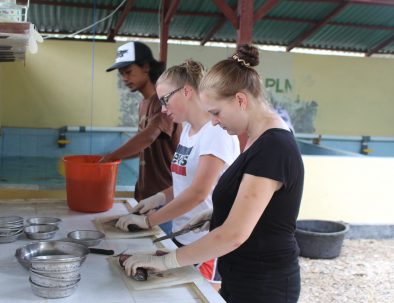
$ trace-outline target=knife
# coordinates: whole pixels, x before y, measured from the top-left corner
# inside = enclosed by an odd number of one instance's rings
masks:
[[[113,255],[115,254],[114,250],[103,249],[97,248],[88,248],[90,253],[96,254],[107,255]]]
[[[205,223],[211,221],[209,220],[203,220],[195,224],[191,225],[176,232],[168,234],[168,235],[157,238],[153,240],[153,244],[154,243],[168,239],[171,239],[175,237],[189,232],[195,229],[202,227]]]
[[[109,249],[95,248],[90,247],[87,245],[78,241],[72,240],[74,239],[67,238],[60,241],[75,243],[82,245],[83,245],[88,248],[89,252],[94,254],[109,255],[113,255],[115,254],[114,250]]]

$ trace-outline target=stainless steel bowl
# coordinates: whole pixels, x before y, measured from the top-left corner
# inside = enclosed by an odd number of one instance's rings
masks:
[[[0,243],[10,243],[16,241],[20,236],[23,232],[23,229],[20,229],[19,231],[6,235],[1,235],[0,238]]]
[[[61,219],[53,217],[32,217],[28,219],[27,218],[26,223],[29,225],[35,225],[50,224],[55,225],[57,226],[61,221]]]
[[[22,225],[21,227],[13,228],[0,228],[0,236],[8,236],[19,233],[24,228]]]
[[[43,270],[41,270],[33,269],[31,267],[30,272],[32,272],[43,276],[60,279],[76,279],[80,277],[80,272],[79,268],[74,270],[68,271],[64,271],[50,272]]]
[[[17,216],[1,216],[0,219],[0,226],[2,227],[7,226],[19,225],[23,225],[23,217]]]
[[[37,285],[41,286],[50,287],[65,287],[73,285],[79,282],[81,278],[80,275],[74,278],[68,279],[62,279],[41,275],[33,271],[30,271],[30,277],[31,281]]]
[[[50,255],[48,256],[39,256],[31,258],[31,268],[37,270],[42,270],[48,272],[53,272],[72,271],[76,270],[80,268],[82,262],[82,258],[77,256],[69,255]]]
[[[43,224],[41,225],[33,225],[25,227],[24,230],[28,238],[38,240],[44,240],[52,238],[59,229],[58,226],[50,224]]]
[[[78,282],[73,285],[65,287],[46,287],[38,285],[34,283],[33,283],[30,278],[30,282],[31,288],[34,294],[41,297],[46,298],[60,298],[67,297],[71,295],[75,292],[78,285]]]
[[[80,243],[89,247],[92,246],[98,245],[103,238],[105,238],[105,234],[99,231],[95,230],[78,230],[70,232],[66,236],[74,242]]]
[[[16,241],[23,232],[23,218],[18,216],[4,216],[0,217],[0,243],[8,243]]]
[[[17,249],[15,253],[15,256],[21,265],[28,269],[31,267],[31,259],[38,256],[64,255],[71,255],[77,257],[81,257],[81,264],[85,259],[90,250],[86,246],[81,244],[64,241],[41,241],[39,242],[31,243]]]

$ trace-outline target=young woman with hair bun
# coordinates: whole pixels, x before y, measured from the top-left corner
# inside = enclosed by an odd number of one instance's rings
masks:
[[[211,197],[212,191],[222,173],[229,167],[239,154],[239,142],[237,137],[229,135],[225,130],[211,123],[209,114],[203,108],[199,98],[198,89],[201,80],[204,74],[204,69],[201,63],[191,60],[187,60],[182,64],[171,67],[160,76],[156,84],[156,90],[164,113],[174,122],[184,124],[180,139],[171,163],[172,187],[162,190],[151,197],[140,202],[133,210],[146,215],[140,216],[133,214],[120,218],[117,223],[118,228],[127,230],[128,224],[136,224],[143,228],[163,223],[172,220],[172,232],[178,231],[194,216],[208,210],[212,211],[212,201]],[[204,262],[197,262],[200,272],[212,283],[220,283],[220,277],[217,273],[216,260],[213,258]],[[178,236],[173,240],[178,247],[192,243],[208,233],[204,229],[194,233],[193,232]]]
[[[294,136],[286,124],[271,107],[268,101],[264,97],[264,88],[258,72],[253,68],[259,64],[259,53],[256,47],[248,45],[241,45],[233,56],[214,65],[204,77],[199,86],[199,96],[204,109],[210,113],[213,125],[218,125],[232,135],[247,134],[246,148],[233,163],[221,176],[212,194],[213,212],[205,211],[188,222],[193,223],[210,218],[210,232],[198,240],[161,257],[142,255],[132,257],[127,261],[126,270],[129,274],[139,267],[153,268],[161,271],[171,268],[193,264],[218,257],[218,268],[222,278],[221,294],[228,303],[259,302],[271,303],[288,302],[297,302],[300,292],[300,270],[298,262],[299,249],[294,234],[303,190],[304,174],[303,162]]]

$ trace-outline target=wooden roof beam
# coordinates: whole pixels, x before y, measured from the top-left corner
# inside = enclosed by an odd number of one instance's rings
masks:
[[[375,5],[375,6],[379,5],[383,5],[394,6],[394,1],[390,0],[347,0],[347,2],[354,4],[360,4]]]
[[[169,0],[164,0],[161,2],[160,19],[160,27],[159,38],[160,42],[159,49],[160,47],[159,53],[160,61],[167,63],[168,46],[169,28],[169,21],[167,24],[165,21],[169,11],[170,5]],[[171,18],[168,19],[171,20]]]
[[[166,13],[164,18],[164,22],[165,24],[169,24],[170,23],[173,16],[174,16],[180,1],[181,0],[173,0],[169,6],[169,7]]]
[[[318,2],[343,3],[345,1],[351,4],[362,4],[379,6],[380,5],[394,6],[394,1],[390,0],[385,1],[383,0],[287,0],[289,1]],[[67,7],[84,8],[88,8],[92,9],[93,5],[89,3],[59,2],[53,2],[50,0],[30,0],[30,4],[43,5],[54,6]],[[176,13],[178,15],[191,16],[195,16],[218,17],[223,14],[216,13],[204,12],[199,12],[181,11]],[[132,11],[143,13],[148,13],[157,14],[158,10],[154,9],[136,8]],[[95,8],[97,9],[114,10],[117,6],[112,5],[100,4],[96,4]],[[21,0],[21,4],[22,3],[27,0]]]
[[[377,6],[381,5],[394,6],[394,1],[390,0],[289,0],[287,1],[299,2],[303,2],[320,3],[318,2],[325,3],[341,3],[360,4],[372,5]]]
[[[118,20],[117,21],[115,26],[114,29],[110,30],[110,32],[107,37],[107,38],[109,41],[113,41],[115,36],[116,35],[117,35],[119,30],[123,24],[125,20],[133,5],[134,0],[128,0]]]
[[[330,21],[330,19],[336,16],[337,15],[345,9],[348,5],[348,3],[343,3],[338,6],[328,15],[322,20],[317,23],[318,24],[300,35],[287,46],[286,50],[289,51],[300,44],[308,38],[312,36],[314,34]]]
[[[218,21],[214,26],[205,36],[202,40],[201,39],[200,45],[205,45],[216,33],[217,32],[226,24],[227,20],[227,18],[221,14]],[[236,14],[237,10],[237,9],[232,7],[233,13]]]
[[[390,31],[394,30],[394,26],[371,25],[367,24],[359,24],[340,22],[332,21],[330,21],[326,24],[329,25],[339,26],[346,27],[351,27],[367,29],[376,30],[385,30]],[[269,20],[281,22],[286,22],[301,23],[313,25],[317,25],[319,23],[318,22],[311,20],[295,18],[279,17],[265,16],[264,18],[265,20]]]
[[[391,38],[387,39],[376,46],[367,52],[366,55],[368,57],[389,45],[394,42],[394,35],[392,35]]]
[[[253,23],[255,23],[259,20],[265,17],[274,7],[279,1],[277,0],[270,0],[265,3],[258,9],[254,15],[253,19]]]
[[[229,21],[235,29],[238,29],[238,19],[236,15],[230,6],[223,0],[212,0],[215,5],[221,10],[224,15]]]
[[[374,30],[383,30],[392,31],[394,30],[394,26],[388,26],[374,25],[362,24],[358,24],[339,22],[329,22],[328,25],[333,25],[337,26],[350,27],[360,28]]]
[[[53,2],[49,0],[30,0],[30,4],[40,5],[57,6],[61,7],[82,8],[92,9],[93,8],[92,4],[86,3],[62,2]],[[186,16],[192,16],[213,17],[221,17],[224,15],[220,13],[200,12],[185,11],[177,12],[177,15]],[[133,12],[136,13],[157,14],[160,12],[156,9],[133,8]],[[97,9],[108,10],[113,11],[117,6],[102,4],[96,4],[95,8]]]
[[[201,43],[200,43],[202,46],[206,44],[216,33],[217,32],[222,28],[227,21],[228,20],[224,17],[222,17],[214,26],[205,36],[201,41]]]

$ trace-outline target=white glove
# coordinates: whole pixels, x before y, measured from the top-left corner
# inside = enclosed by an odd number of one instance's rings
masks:
[[[139,212],[140,214],[144,214],[148,212],[150,210],[155,209],[165,204],[166,204],[166,198],[164,193],[163,192],[159,192],[154,195],[140,201],[137,206],[134,207],[131,212],[134,213]]]
[[[131,214],[125,216],[123,216],[118,219],[115,226],[120,229],[125,231],[129,231],[128,229],[128,225],[133,224],[138,226],[143,229],[149,229],[150,227],[147,216]]]
[[[193,225],[205,220],[210,220],[212,216],[213,209],[208,209],[203,211],[189,220],[181,229],[189,227],[191,225]],[[199,232],[208,231],[210,226],[210,221],[207,221],[206,223],[199,228],[194,229],[193,232]]]
[[[167,254],[162,256],[146,255],[136,254],[129,257],[123,264],[123,265],[128,276],[134,275],[136,273],[136,269],[139,267],[150,269],[155,272],[159,272],[174,268],[180,267],[180,266],[176,258],[176,249]]]

